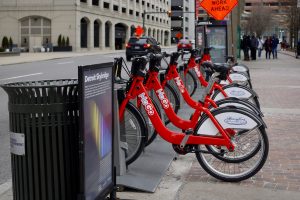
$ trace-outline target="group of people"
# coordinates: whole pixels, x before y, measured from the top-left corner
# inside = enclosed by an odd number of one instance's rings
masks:
[[[260,37],[255,37],[253,34],[251,37],[246,35],[244,35],[242,40],[241,41],[241,49],[243,50],[244,54],[244,59],[245,61],[249,61],[251,56],[251,60],[256,60],[256,55],[258,55],[258,58],[261,58],[262,51],[265,50],[266,52],[266,59],[270,59],[271,54],[272,52],[273,59],[277,59],[277,47],[279,43],[279,42],[278,38],[274,35],[273,36],[265,37],[265,39],[263,39]],[[250,50],[250,54],[249,56],[249,52]]]

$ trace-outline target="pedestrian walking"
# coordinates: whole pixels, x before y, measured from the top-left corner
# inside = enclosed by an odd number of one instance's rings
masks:
[[[270,59],[270,57],[272,50],[272,42],[271,37],[267,37],[267,38],[264,43],[264,47],[266,52],[266,59]]]
[[[241,48],[243,51],[244,55],[244,59],[245,61],[249,61],[249,54],[248,50],[249,52],[248,45],[247,37],[248,36],[244,35],[242,40],[241,41]]]
[[[260,37],[258,37],[258,58],[261,58],[261,53],[263,49],[264,42],[262,38]]]
[[[256,54],[258,46],[258,42],[257,38],[253,35],[252,34],[250,45],[251,54],[251,58],[252,60],[256,60]]]
[[[273,35],[272,40],[272,53],[273,59],[277,59],[277,48],[279,43],[279,39],[275,36],[277,35]]]

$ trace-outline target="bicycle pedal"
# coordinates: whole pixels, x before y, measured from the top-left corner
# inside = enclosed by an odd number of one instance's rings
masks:
[[[180,148],[182,148],[182,150],[185,146],[191,134],[192,135],[194,132],[194,130],[190,128],[191,129],[188,129],[184,131],[185,135],[180,144]]]

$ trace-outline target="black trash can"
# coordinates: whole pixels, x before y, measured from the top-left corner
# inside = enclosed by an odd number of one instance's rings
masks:
[[[7,92],[9,99],[8,105],[9,115],[9,123],[11,138],[11,147],[12,176],[14,200],[72,200],[76,199],[79,186],[79,151],[79,115],[78,92],[78,80],[67,79],[65,80],[56,80],[27,82],[11,83],[0,86]]]

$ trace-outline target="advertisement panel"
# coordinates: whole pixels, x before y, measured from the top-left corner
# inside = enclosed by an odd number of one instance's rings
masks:
[[[105,63],[103,64],[99,64],[79,67],[79,76],[80,112],[81,142],[80,146],[81,152],[81,189],[81,200],[89,200],[102,199],[112,191],[114,185],[113,160],[113,81],[112,74],[113,63]]]

